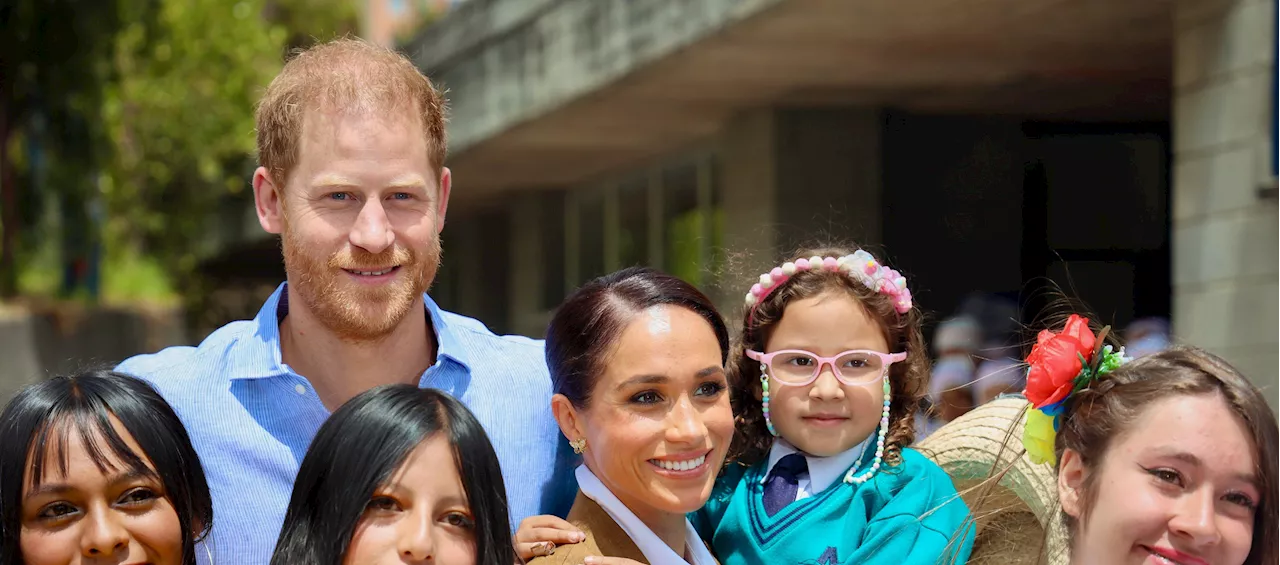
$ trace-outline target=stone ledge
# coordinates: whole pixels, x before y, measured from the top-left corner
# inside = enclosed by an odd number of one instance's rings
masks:
[[[1246,209],[1256,206],[1258,201],[1254,189],[1256,151],[1248,144],[1240,144],[1228,150],[1197,155],[1179,155],[1175,161],[1173,170],[1172,209],[1173,220],[1179,224],[1216,213]]]
[[[730,23],[755,14],[782,0],[544,0],[533,2],[522,0],[473,1],[426,29],[406,47],[410,57],[447,91],[451,107],[450,152],[463,152],[476,143],[591,92],[716,31]]]
[[[1280,301],[1280,286],[1273,277],[1269,282],[1245,286],[1229,283],[1214,285],[1199,291],[1194,291],[1178,288],[1174,294],[1173,317],[1176,335],[1189,343],[1208,348],[1250,345],[1274,347],[1280,338]]]
[[[1272,281],[1280,269],[1280,248],[1276,209],[1269,207],[1265,208],[1255,207],[1238,211],[1221,212],[1177,224],[1172,233],[1174,248],[1179,250],[1173,262],[1173,284],[1182,289],[1188,289],[1187,285],[1206,284],[1259,275],[1272,275]]]
[[[1200,150],[1239,141],[1254,142],[1264,133],[1266,120],[1264,115],[1269,113],[1270,82],[1275,79],[1269,67],[1258,67],[1248,71],[1237,72],[1199,87],[1179,89],[1175,96],[1173,122],[1178,125],[1174,132],[1174,152],[1180,156],[1189,151]]]
[[[31,317],[21,313],[15,308],[8,308],[8,314],[0,317],[0,359],[4,359],[0,364],[0,406],[6,403],[19,389],[43,377],[43,373],[37,354],[34,329]]]

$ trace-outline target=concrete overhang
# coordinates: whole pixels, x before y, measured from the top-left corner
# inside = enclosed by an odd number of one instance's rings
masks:
[[[451,105],[449,165],[455,173],[455,203],[463,208],[490,201],[508,189],[572,185],[714,136],[739,111],[765,106],[872,105],[928,113],[1013,115],[1064,120],[1164,120],[1169,116],[1173,19],[1170,0],[472,0],[422,31],[406,48],[417,64],[447,89]]]

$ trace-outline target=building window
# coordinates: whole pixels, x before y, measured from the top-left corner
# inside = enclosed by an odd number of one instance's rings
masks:
[[[579,283],[587,281],[607,273],[605,256],[607,251],[605,243],[606,234],[605,225],[605,206],[606,194],[602,191],[584,191],[578,195],[578,222],[579,232],[578,275]]]
[[[649,264],[649,236],[648,232],[649,188],[651,180],[647,174],[627,180],[620,184],[618,190],[618,207],[619,219],[618,250],[619,268],[632,266]]]
[[[597,276],[621,268],[640,265],[656,267],[708,291],[715,287],[725,253],[721,248],[723,215],[721,208],[715,157],[709,154],[700,155],[639,170],[619,180],[579,188],[570,195],[566,210],[569,220],[563,223],[566,255],[565,293]]]
[[[541,215],[540,225],[542,226],[544,251],[543,257],[541,306],[543,310],[551,311],[566,297],[566,216],[567,202],[563,191],[546,192],[538,211]]]
[[[662,177],[662,193],[663,215],[662,219],[663,253],[661,264],[665,271],[697,286],[704,285],[703,272],[708,263],[707,242],[704,234],[705,212],[698,202],[698,173],[701,162],[675,165],[664,171]]]

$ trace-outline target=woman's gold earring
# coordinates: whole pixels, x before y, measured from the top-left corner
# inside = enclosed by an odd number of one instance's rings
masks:
[[[574,453],[580,455],[586,451],[586,440],[582,438],[572,440],[568,443],[573,449]]]

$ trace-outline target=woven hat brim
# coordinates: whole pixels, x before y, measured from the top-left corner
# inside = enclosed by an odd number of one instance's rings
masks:
[[[1024,415],[1030,403],[1018,396],[1004,396],[979,407],[943,426],[914,446],[948,473],[974,516],[979,537],[1000,536],[999,532],[984,530],[993,523],[1004,529],[1020,527],[1038,530],[1041,534],[1045,562],[1051,565],[1066,565],[1068,561],[1068,541],[1058,505],[1056,472],[1050,465],[1032,463],[1021,444]],[[1032,550],[1018,543],[1000,552],[1022,551],[1024,557]],[[1010,538],[1026,538],[1029,532],[1009,532]],[[1019,513],[1028,517],[1023,520],[1010,519]],[[975,546],[975,558],[981,549]]]

